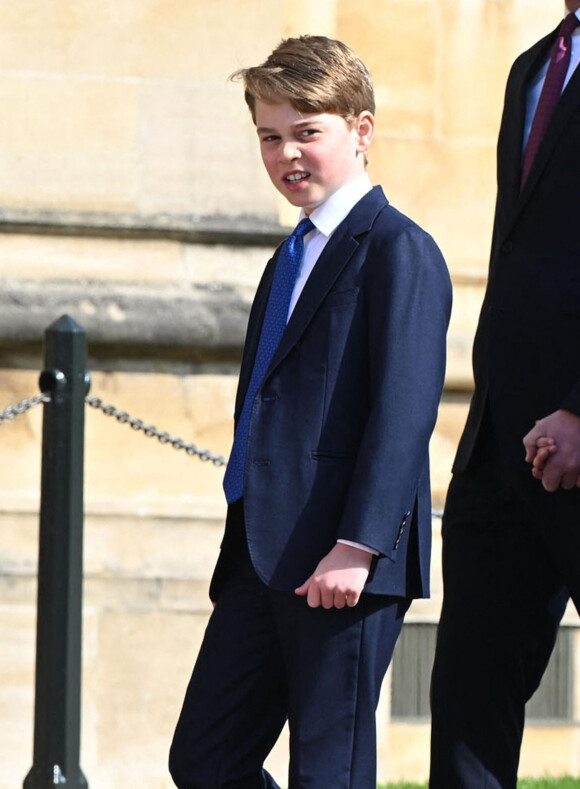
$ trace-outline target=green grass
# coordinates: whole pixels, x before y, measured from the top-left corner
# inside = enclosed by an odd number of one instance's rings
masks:
[[[580,778],[566,777],[560,778],[523,779],[518,782],[518,789],[580,789]],[[427,789],[427,783],[418,784],[414,783],[403,782],[401,783],[392,783],[385,785],[381,785],[376,789]]]

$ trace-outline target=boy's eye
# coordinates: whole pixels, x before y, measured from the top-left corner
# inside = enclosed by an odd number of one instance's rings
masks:
[[[278,135],[270,134],[272,135],[266,135],[261,138],[262,143],[263,142],[271,142],[280,139]]]
[[[301,136],[306,138],[314,136],[320,133],[320,129],[310,128],[309,129],[305,129],[301,132]]]

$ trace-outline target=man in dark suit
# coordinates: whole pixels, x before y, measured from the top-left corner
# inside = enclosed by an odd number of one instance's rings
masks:
[[[580,603],[580,489],[576,488],[580,467],[580,224],[578,215],[580,179],[580,47],[576,14],[580,1],[568,0],[569,19],[516,60],[509,75],[498,145],[498,192],[488,285],[474,345],[475,392],[455,462],[443,520],[443,562],[444,596],[432,682],[431,789],[515,789],[526,702],[539,685],[554,645],[558,627],[570,596],[578,610]],[[543,435],[554,440],[556,448],[532,474],[528,463],[536,458],[538,441]]]
[[[287,719],[290,730],[289,789],[376,789],[375,712],[381,684],[411,598],[428,595],[431,521],[428,450],[444,378],[445,340],[452,292],[446,266],[431,236],[390,206],[380,187],[372,188],[364,167],[374,128],[372,82],[364,65],[345,45],[321,36],[284,40],[262,65],[242,72],[246,98],[256,124],[263,162],[275,187],[301,212],[301,222],[267,265],[250,314],[235,411],[236,431],[224,485],[229,505],[224,540],[209,592],[215,605],[186,695],[171,749],[169,770],[180,789],[263,789],[277,785],[262,765]]]

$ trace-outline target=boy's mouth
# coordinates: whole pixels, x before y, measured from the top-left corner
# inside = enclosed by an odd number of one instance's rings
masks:
[[[301,173],[290,173],[283,179],[292,184],[298,183],[304,180],[309,177],[309,173],[299,172]]]

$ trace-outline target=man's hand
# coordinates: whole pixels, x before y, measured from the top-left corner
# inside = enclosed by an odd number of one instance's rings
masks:
[[[580,416],[561,409],[538,421],[524,438],[523,442],[526,449],[526,461],[533,462],[538,449],[538,442],[541,437],[549,437],[555,443],[557,450],[547,458],[543,458],[543,468],[535,470],[534,476],[540,479],[544,488],[550,492],[557,490],[560,486],[564,489],[572,489],[580,480]]]
[[[306,596],[309,607],[340,608],[356,606],[368,576],[373,556],[370,552],[338,542],[332,549],[320,562],[315,571],[306,582],[295,590],[296,595]]]

